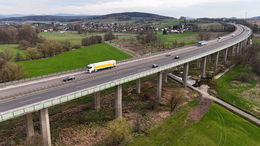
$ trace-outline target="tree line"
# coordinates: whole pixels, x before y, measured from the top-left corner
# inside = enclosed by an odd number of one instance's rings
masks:
[[[0,52],[0,83],[2,82],[6,82],[14,80],[18,80],[26,77],[26,73],[22,66],[13,62],[13,52],[7,49],[3,50],[5,51]]]
[[[1,27],[0,30],[0,43],[3,44],[15,44],[22,40],[27,41],[31,44],[34,45],[38,42],[41,42],[41,38],[38,37],[39,30],[31,26],[31,25],[26,24],[24,25],[18,26],[14,27],[14,26],[5,27]]]
[[[116,38],[114,34],[112,32],[108,32],[110,33],[105,34],[103,38],[102,37],[102,36],[97,35],[84,38],[83,40],[82,38],[82,46],[87,46],[95,44],[98,44],[103,42],[103,40],[106,41],[110,41]]]

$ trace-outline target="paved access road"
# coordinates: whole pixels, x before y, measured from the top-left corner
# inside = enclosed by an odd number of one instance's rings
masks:
[[[113,69],[101,71],[96,73],[89,74],[85,72],[81,72],[75,73],[76,80],[63,84],[62,81],[62,77],[30,82],[4,87],[0,89],[0,98],[11,97],[8,99],[2,100],[0,103],[0,113],[3,112],[8,111],[12,109],[31,104],[48,99],[80,90],[107,82],[122,78],[126,76],[142,72],[151,69],[152,64],[157,64],[160,66],[183,60],[191,57],[197,54],[204,53],[212,49],[216,49],[224,46],[229,43],[234,42],[238,39],[243,38],[249,34],[249,31],[244,30],[242,26],[237,26],[237,30],[231,34],[223,37],[220,41],[217,39],[209,41],[207,45],[202,47],[192,46],[180,49],[175,49],[166,53],[154,55],[133,60],[127,62],[123,62]],[[174,56],[178,56],[176,55],[180,56],[180,59],[174,59]],[[164,56],[167,54],[173,54],[169,57]],[[31,93],[32,90],[38,90],[35,92]],[[236,35],[233,38],[232,34]]]

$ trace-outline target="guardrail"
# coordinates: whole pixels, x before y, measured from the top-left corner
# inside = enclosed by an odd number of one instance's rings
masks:
[[[0,83],[0,87],[6,86],[8,85],[12,85],[17,83],[21,83],[29,81],[41,79],[55,76],[60,75],[66,74],[69,73],[75,73],[80,71],[84,71],[86,69],[84,68],[80,68],[78,69],[72,70],[61,72],[59,72],[51,74],[39,76],[30,78],[27,78],[19,80],[12,81],[3,83]]]
[[[186,59],[182,60],[156,68],[153,68],[143,72],[131,75],[118,79],[111,81],[98,85],[81,90],[77,91],[64,95],[56,97],[46,100],[28,105],[10,110],[5,112],[0,113],[0,122],[3,121],[19,116],[46,108],[72,100],[84,96],[97,92],[122,84],[147,76],[178,66],[198,59],[215,53],[222,50],[232,46],[248,38],[253,33],[250,31],[249,35],[243,37],[243,38],[232,41],[223,46],[222,46],[217,49],[207,51],[198,55],[192,56]]]

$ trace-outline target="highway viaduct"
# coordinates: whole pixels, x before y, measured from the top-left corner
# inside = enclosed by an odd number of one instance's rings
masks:
[[[0,122],[24,115],[26,119],[26,127],[27,137],[31,137],[35,134],[33,123],[32,112],[40,112],[40,120],[42,140],[44,146],[50,146],[51,142],[50,123],[49,119],[48,108],[53,106],[73,100],[87,95],[94,94],[95,109],[100,109],[100,91],[113,87],[116,87],[115,107],[115,118],[122,117],[122,85],[125,83],[136,80],[136,90],[137,94],[141,94],[141,78],[154,74],[157,74],[157,99],[160,100],[162,93],[162,88],[163,82],[167,82],[168,70],[178,66],[183,66],[183,86],[186,88],[189,71],[189,63],[192,61],[200,60],[201,74],[202,78],[206,76],[207,57],[214,56],[214,61],[215,71],[218,67],[220,54],[221,56],[222,54],[224,63],[226,63],[228,59],[236,55],[244,52],[246,47],[250,44],[252,32],[249,28],[241,25],[233,24],[236,28],[236,31],[221,38],[209,41],[207,45],[199,47],[198,46],[194,46],[186,48],[173,50],[170,51],[134,59],[124,62],[113,70],[104,72],[104,74],[98,72],[91,75],[83,75],[87,77],[91,77],[73,84],[71,83],[65,86],[55,88],[48,90],[45,89],[41,91],[30,94],[21,95],[11,99],[0,101]],[[18,88],[22,88],[24,86],[19,86],[7,90],[10,93],[15,92]],[[24,85],[25,86],[40,86],[44,83],[36,83],[38,84]],[[150,67],[155,63],[160,66],[156,68]],[[169,54],[174,54],[174,57],[165,57]],[[174,59],[175,54],[181,57],[178,59]],[[5,90],[0,90],[0,93],[4,93]]]

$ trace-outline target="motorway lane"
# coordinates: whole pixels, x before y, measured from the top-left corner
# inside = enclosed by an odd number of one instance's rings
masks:
[[[58,96],[76,91],[97,85],[110,81],[141,72],[151,69],[151,64],[155,63],[161,65],[159,66],[165,65],[171,63],[175,61],[180,61],[183,59],[185,59],[195,55],[195,54],[199,54],[209,50],[210,49],[219,48],[217,47],[221,46],[227,42],[224,41],[210,46],[200,47],[199,49],[187,52],[185,51],[179,54],[175,53],[176,55],[180,56],[180,59],[178,60],[173,59],[173,57],[165,57],[165,54],[163,57],[159,56],[154,58],[152,58],[152,62],[149,60],[134,63],[132,67],[125,69],[126,70],[123,69],[119,71],[113,71],[112,70],[113,74],[111,78],[111,74],[111,70],[106,72],[110,72],[110,73],[106,74],[106,73],[102,71],[97,73],[102,74],[102,76],[98,76],[98,78],[89,78],[86,80],[79,82],[74,82],[67,85],[69,86],[62,86],[64,87],[57,89],[59,88],[49,90],[42,93],[38,93],[30,95],[28,95],[22,98],[12,99],[14,100],[0,103],[0,112],[6,111],[15,108],[41,101],[52,98]],[[118,65],[117,70],[121,67],[119,66]],[[232,40],[227,41],[231,43]],[[116,68],[113,69],[116,70]],[[89,74],[92,75],[94,74]]]

